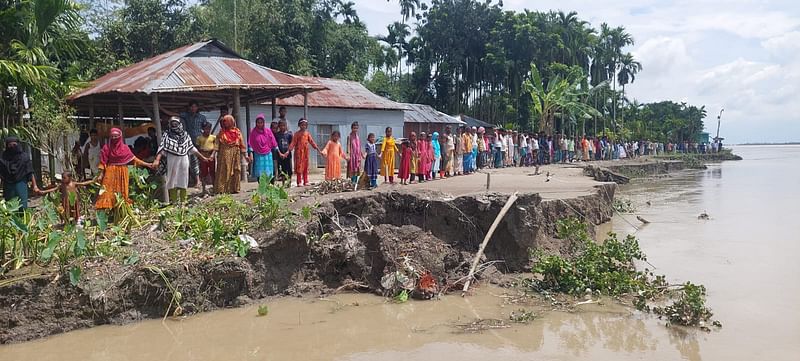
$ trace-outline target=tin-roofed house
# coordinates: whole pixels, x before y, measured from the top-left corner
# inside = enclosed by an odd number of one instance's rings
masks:
[[[456,117],[454,117],[441,112],[428,105],[420,104],[404,104],[407,108],[404,112],[404,116],[405,125],[403,134],[407,139],[412,132],[420,133],[423,132],[429,133],[436,132],[443,134],[446,127],[450,126],[453,131],[458,127],[467,124]]]

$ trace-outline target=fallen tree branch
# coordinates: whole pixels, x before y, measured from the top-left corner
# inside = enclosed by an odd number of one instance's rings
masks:
[[[479,262],[492,235],[505,215],[517,199],[517,192],[516,192],[510,196],[493,223],[486,235],[473,261],[470,271],[467,276],[467,279],[462,290],[462,297],[464,297],[469,287]]]

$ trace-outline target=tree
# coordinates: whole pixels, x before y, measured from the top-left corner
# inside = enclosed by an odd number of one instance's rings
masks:
[[[68,0],[20,0],[0,12],[0,40],[0,111],[4,125],[17,124],[21,123],[24,110],[22,105],[24,97],[40,99],[58,99],[68,92],[72,83],[71,77],[63,72],[69,63],[79,58],[88,39],[85,32],[81,31],[81,21],[78,6]]]
[[[360,24],[360,20],[354,7],[355,3],[351,1],[345,2],[343,1],[339,3],[339,9],[336,13],[337,16],[342,16],[344,20],[342,21],[346,24]]]
[[[554,129],[554,120],[556,116],[566,116],[570,114],[581,117],[594,115],[596,110],[581,101],[585,91],[581,89],[581,83],[585,83],[585,77],[579,68],[571,68],[568,74],[562,78],[559,74],[545,84],[536,66],[532,64],[530,70],[530,79],[526,80],[524,84],[525,89],[530,95],[533,101],[533,114],[539,117],[538,129],[552,136]]]
[[[642,70],[642,64],[634,59],[631,53],[625,53],[620,60],[620,65],[619,70],[617,74],[617,80],[619,84],[622,88],[622,96],[625,100],[625,85],[631,83],[635,80],[635,76],[638,72]],[[624,103],[623,105],[623,110],[621,113],[621,119],[624,120]]]
[[[206,37],[205,29],[199,23],[197,18],[198,14],[189,10],[183,0],[125,0],[122,7],[112,12],[110,20],[101,31],[101,35],[110,52],[130,62],[136,62],[193,42],[199,41]]]

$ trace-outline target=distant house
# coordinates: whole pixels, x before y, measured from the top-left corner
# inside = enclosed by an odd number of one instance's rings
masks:
[[[461,120],[466,123],[467,126],[472,127],[483,127],[488,130],[494,128],[495,126],[491,124],[478,119],[474,118],[461,114],[460,117]]]
[[[309,128],[316,142],[320,148],[324,147],[333,131],[338,130],[341,134],[341,144],[346,151],[345,139],[350,132],[351,122],[360,122],[359,137],[365,145],[368,133],[375,133],[378,139],[384,135],[386,127],[392,127],[395,137],[402,136],[404,128],[404,115],[405,105],[384,98],[371,92],[361,84],[357,82],[337,79],[323,78],[310,78],[324,85],[328,90],[317,91],[308,94],[308,112]],[[298,130],[298,120],[303,117],[304,107],[302,95],[277,100],[277,107],[283,106],[287,107],[287,117],[289,128],[293,132]],[[272,118],[272,108],[271,104],[250,105],[250,124],[254,126],[256,116],[260,113],[265,113],[267,120]],[[312,169],[325,166],[325,159],[318,155],[311,157],[310,165]],[[210,113],[215,118],[217,113]]]
[[[408,138],[413,131],[418,134],[422,132],[430,133],[435,132],[443,133],[446,126],[450,126],[454,133],[456,128],[466,124],[457,117],[454,117],[438,111],[429,105],[417,104],[404,104],[407,108],[404,112],[404,120],[405,124],[404,129],[403,136]]]

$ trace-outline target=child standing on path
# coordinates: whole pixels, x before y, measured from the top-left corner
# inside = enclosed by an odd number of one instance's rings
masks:
[[[381,157],[381,167],[380,174],[384,176],[385,182],[388,177],[389,184],[394,184],[395,155],[397,148],[395,141],[392,135],[392,127],[387,127],[385,131],[385,136],[383,140],[379,157]]]
[[[417,136],[415,132],[411,132],[410,137],[408,140],[409,143],[410,155],[409,176],[410,178],[409,184],[413,183],[416,176],[417,176],[419,167],[419,149],[417,140]]]
[[[432,135],[433,160],[432,171],[432,178],[435,179],[437,175],[437,172],[441,179],[443,176],[440,166],[442,156],[441,152],[441,148],[439,136],[439,132],[433,132]]]
[[[351,182],[356,183],[358,177],[361,173],[361,159],[362,161],[361,145],[358,133],[359,127],[359,123],[354,121],[351,125],[351,132],[348,136],[346,141],[348,158],[347,169],[347,173],[350,178]]]
[[[400,167],[398,173],[398,177],[400,178],[401,184],[408,184],[410,175],[412,158],[412,149],[409,144],[409,140],[404,140],[401,145],[401,152]]]
[[[201,162],[199,171],[202,184],[202,190],[204,194],[207,191],[206,186],[213,186],[214,182],[216,164],[212,156],[217,149],[216,146],[216,136],[211,133],[212,127],[209,122],[204,122],[202,125],[202,133],[196,140],[197,145],[199,152],[209,160]]]
[[[418,140],[417,141],[417,146],[418,160],[417,170],[418,182],[421,183],[425,181],[427,177],[426,168],[427,170],[428,156],[429,154],[428,149],[428,145],[425,132],[421,132]]]
[[[308,130],[308,121],[302,117],[298,123],[300,130],[293,135],[288,151],[280,154],[281,158],[286,158],[290,152],[294,151],[294,172],[296,173],[297,181],[297,187],[301,186],[301,179],[304,186],[309,186],[308,176],[309,158],[310,153],[309,149],[309,145],[314,149],[319,151],[319,149],[313,138]]]
[[[330,137],[330,139],[321,153],[326,159],[325,180],[335,180],[341,178],[341,170],[340,164],[342,159],[346,158],[339,143],[340,135],[340,131],[333,131]],[[359,154],[360,158],[360,150],[356,150],[353,153]]]
[[[52,188],[40,191],[41,194],[46,194],[58,190],[60,191],[62,207],[63,208],[62,219],[64,226],[74,220],[78,226],[82,225],[82,220],[80,206],[80,197],[78,191],[78,186],[85,186],[94,183],[93,179],[81,182],[78,182],[73,179],[73,175],[71,171],[64,171],[62,174],[60,183]]]
[[[365,172],[369,178],[370,182],[370,188],[373,189],[377,187],[377,179],[379,171],[379,166],[375,141],[375,133],[369,133],[367,140],[367,145],[365,146],[366,154],[366,158],[365,162],[364,167]],[[402,183],[402,176],[401,181]]]

